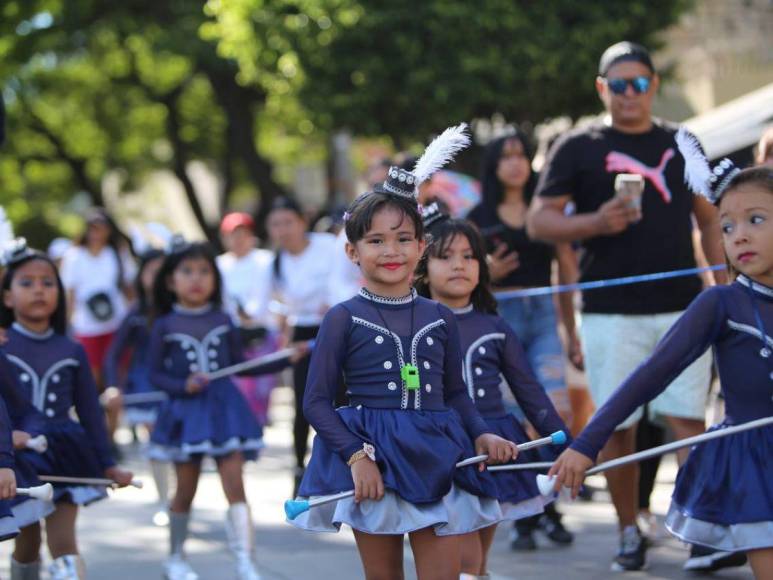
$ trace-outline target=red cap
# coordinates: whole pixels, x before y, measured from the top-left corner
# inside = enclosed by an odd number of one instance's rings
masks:
[[[254,220],[249,214],[242,212],[235,212],[225,215],[220,225],[220,230],[222,234],[230,234],[238,227],[247,227],[251,232],[254,228]]]

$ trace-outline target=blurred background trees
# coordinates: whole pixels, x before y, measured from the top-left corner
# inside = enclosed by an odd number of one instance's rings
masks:
[[[274,196],[298,189],[293,177],[296,166],[313,163],[331,166],[334,134],[378,138],[398,149],[409,148],[452,123],[498,117],[530,127],[554,116],[580,116],[599,109],[592,82],[601,51],[622,38],[658,47],[658,32],[675,22],[690,3],[686,0],[632,0],[608,2],[482,0],[475,2],[444,0],[307,0],[153,0],[0,0],[0,81],[7,111],[7,140],[0,153],[0,202],[30,241],[39,245],[55,230],[71,231],[77,225],[77,213],[91,203],[110,205],[127,194],[146,188],[150,176],[162,173],[171,177],[203,234],[213,239],[218,215],[233,204],[249,207],[260,217]],[[215,178],[205,189],[195,175],[205,170]],[[332,199],[338,186],[330,178],[325,185]],[[164,216],[173,228],[180,214]],[[156,194],[161,201],[167,194],[162,186]]]

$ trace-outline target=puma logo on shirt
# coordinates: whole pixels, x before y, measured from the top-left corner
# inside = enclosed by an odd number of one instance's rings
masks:
[[[666,165],[674,157],[675,153],[674,148],[668,148],[663,153],[659,164],[655,167],[651,167],[626,154],[615,151],[609,152],[606,157],[606,168],[607,172],[639,174],[651,182],[666,203],[670,203],[672,198],[671,192],[666,182],[664,173]]]

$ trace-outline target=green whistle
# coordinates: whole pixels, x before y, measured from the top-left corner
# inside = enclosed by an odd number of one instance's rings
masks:
[[[415,365],[407,364],[401,367],[401,378],[408,390],[418,390],[420,386],[419,370]]]

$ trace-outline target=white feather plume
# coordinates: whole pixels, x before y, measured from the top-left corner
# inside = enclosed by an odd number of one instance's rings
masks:
[[[712,172],[708,162],[696,137],[683,126],[681,126],[678,131],[675,138],[679,151],[684,158],[685,164],[685,182],[692,191],[711,200],[712,198],[710,183]]]
[[[8,245],[14,238],[13,227],[3,207],[0,206],[0,250]]]
[[[413,172],[417,181],[416,186],[424,182],[434,173],[451,161],[457,153],[470,145],[471,141],[469,136],[466,132],[467,126],[465,122],[456,126],[448,128],[431,142],[417,162]]]

